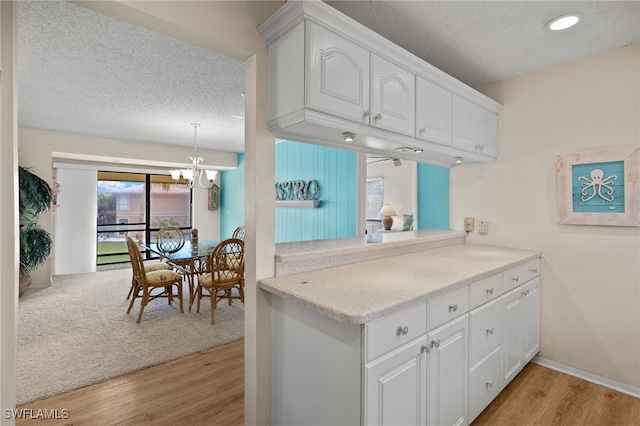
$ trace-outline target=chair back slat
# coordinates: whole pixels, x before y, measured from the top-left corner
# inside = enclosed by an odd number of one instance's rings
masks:
[[[209,269],[212,274],[212,280],[220,283],[235,282],[243,278],[245,258],[244,257],[244,242],[240,239],[234,238],[230,238],[219,243],[213,251],[209,259]]]
[[[127,246],[135,279],[139,282],[140,285],[146,285],[146,278],[142,256],[139,249],[137,244],[131,237],[127,236],[126,238]]]

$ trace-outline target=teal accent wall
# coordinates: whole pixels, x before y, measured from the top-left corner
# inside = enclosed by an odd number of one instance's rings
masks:
[[[275,242],[287,242],[356,236],[356,152],[291,141],[287,141],[276,144],[276,182],[299,180],[307,182],[312,179],[317,181],[320,187],[317,199],[321,201],[318,209],[305,208],[277,207],[275,214]]]
[[[320,209],[291,208],[278,207],[275,213],[275,232],[276,242],[284,242],[356,236],[356,153],[350,151],[289,141],[276,144],[276,181],[301,180],[308,181],[313,179],[319,182],[320,189],[317,199],[321,200]],[[449,168],[418,163],[418,229],[449,229]],[[238,168],[221,172],[220,177],[220,239],[230,238],[236,227],[244,224],[244,153],[239,153],[238,158]]]
[[[419,229],[449,229],[450,223],[449,174],[449,168],[440,166],[418,163],[418,225]]]
[[[230,238],[237,227],[244,225],[244,172],[245,168],[244,153],[238,153],[238,168],[220,172],[220,240]]]

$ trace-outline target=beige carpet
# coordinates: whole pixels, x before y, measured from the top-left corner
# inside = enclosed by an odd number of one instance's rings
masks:
[[[185,284],[184,300],[185,312],[181,315],[177,300],[169,307],[165,298],[154,300],[146,307],[140,324],[136,324],[139,305],[138,299],[130,314],[126,313],[129,301],[125,299],[130,286],[131,269],[119,269],[86,274],[55,276],[51,288],[27,294],[19,300],[17,371],[17,403],[22,404],[41,399],[194,353],[243,338],[244,328],[244,306],[237,300],[230,306],[224,303],[219,304],[215,312],[216,324],[211,326],[209,300],[204,298],[200,313],[188,312],[188,298]]]

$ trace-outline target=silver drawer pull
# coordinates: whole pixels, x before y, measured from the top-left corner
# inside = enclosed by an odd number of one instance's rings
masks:
[[[449,312],[456,312],[458,308],[458,304],[452,304],[454,305],[449,305]]]
[[[486,387],[488,388],[492,388],[493,386],[493,381],[491,380],[487,381],[486,382]]]
[[[494,329],[493,327],[491,328],[486,330],[487,335],[492,334],[490,335],[494,334]]]
[[[406,326],[399,326],[396,331],[397,336],[403,335],[407,335],[408,331],[408,327]]]
[[[382,119],[382,115],[383,114],[379,113],[374,116],[374,120],[378,121]]]
[[[436,341],[432,341],[431,343],[432,347],[434,347],[438,348],[440,344],[440,340],[439,339]]]
[[[516,283],[519,282],[519,277],[515,277],[511,279],[514,280],[512,281]]]
[[[487,295],[492,295],[494,293],[494,289],[492,287],[491,289],[487,289],[486,291]]]
[[[421,353],[429,352],[430,351],[430,347],[426,345],[422,345],[421,348]]]
[[[537,268],[532,268],[531,271],[533,274],[537,274],[538,272]]]
[[[369,110],[365,111],[363,114],[363,118],[366,118],[371,116],[371,111]]]

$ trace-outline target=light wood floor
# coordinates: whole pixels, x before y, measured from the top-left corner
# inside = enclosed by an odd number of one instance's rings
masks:
[[[519,425],[528,426],[555,425],[588,426],[630,426],[640,425],[640,399],[576,378],[530,362],[523,370],[473,422],[471,426],[508,426]]]
[[[174,426],[185,425],[193,426],[216,425],[232,426],[244,424],[244,341],[240,340],[210,350],[136,372],[19,407],[32,410],[34,418],[38,409],[58,410],[59,418],[63,416],[63,409],[68,410],[68,419],[51,420],[31,419],[17,420],[16,425],[27,425],[44,424],[48,426],[67,425],[79,426],[142,425]]]
[[[244,393],[244,369],[243,340],[214,349],[50,398],[19,407],[33,410],[34,414],[40,409],[67,409],[70,417],[65,420],[18,420],[17,426],[42,423],[48,425],[100,426],[119,425],[192,425],[244,425],[243,403]],[[531,363],[516,377],[489,407],[473,422],[471,426],[556,425],[587,426],[635,426],[640,424],[640,400],[556,371]]]

